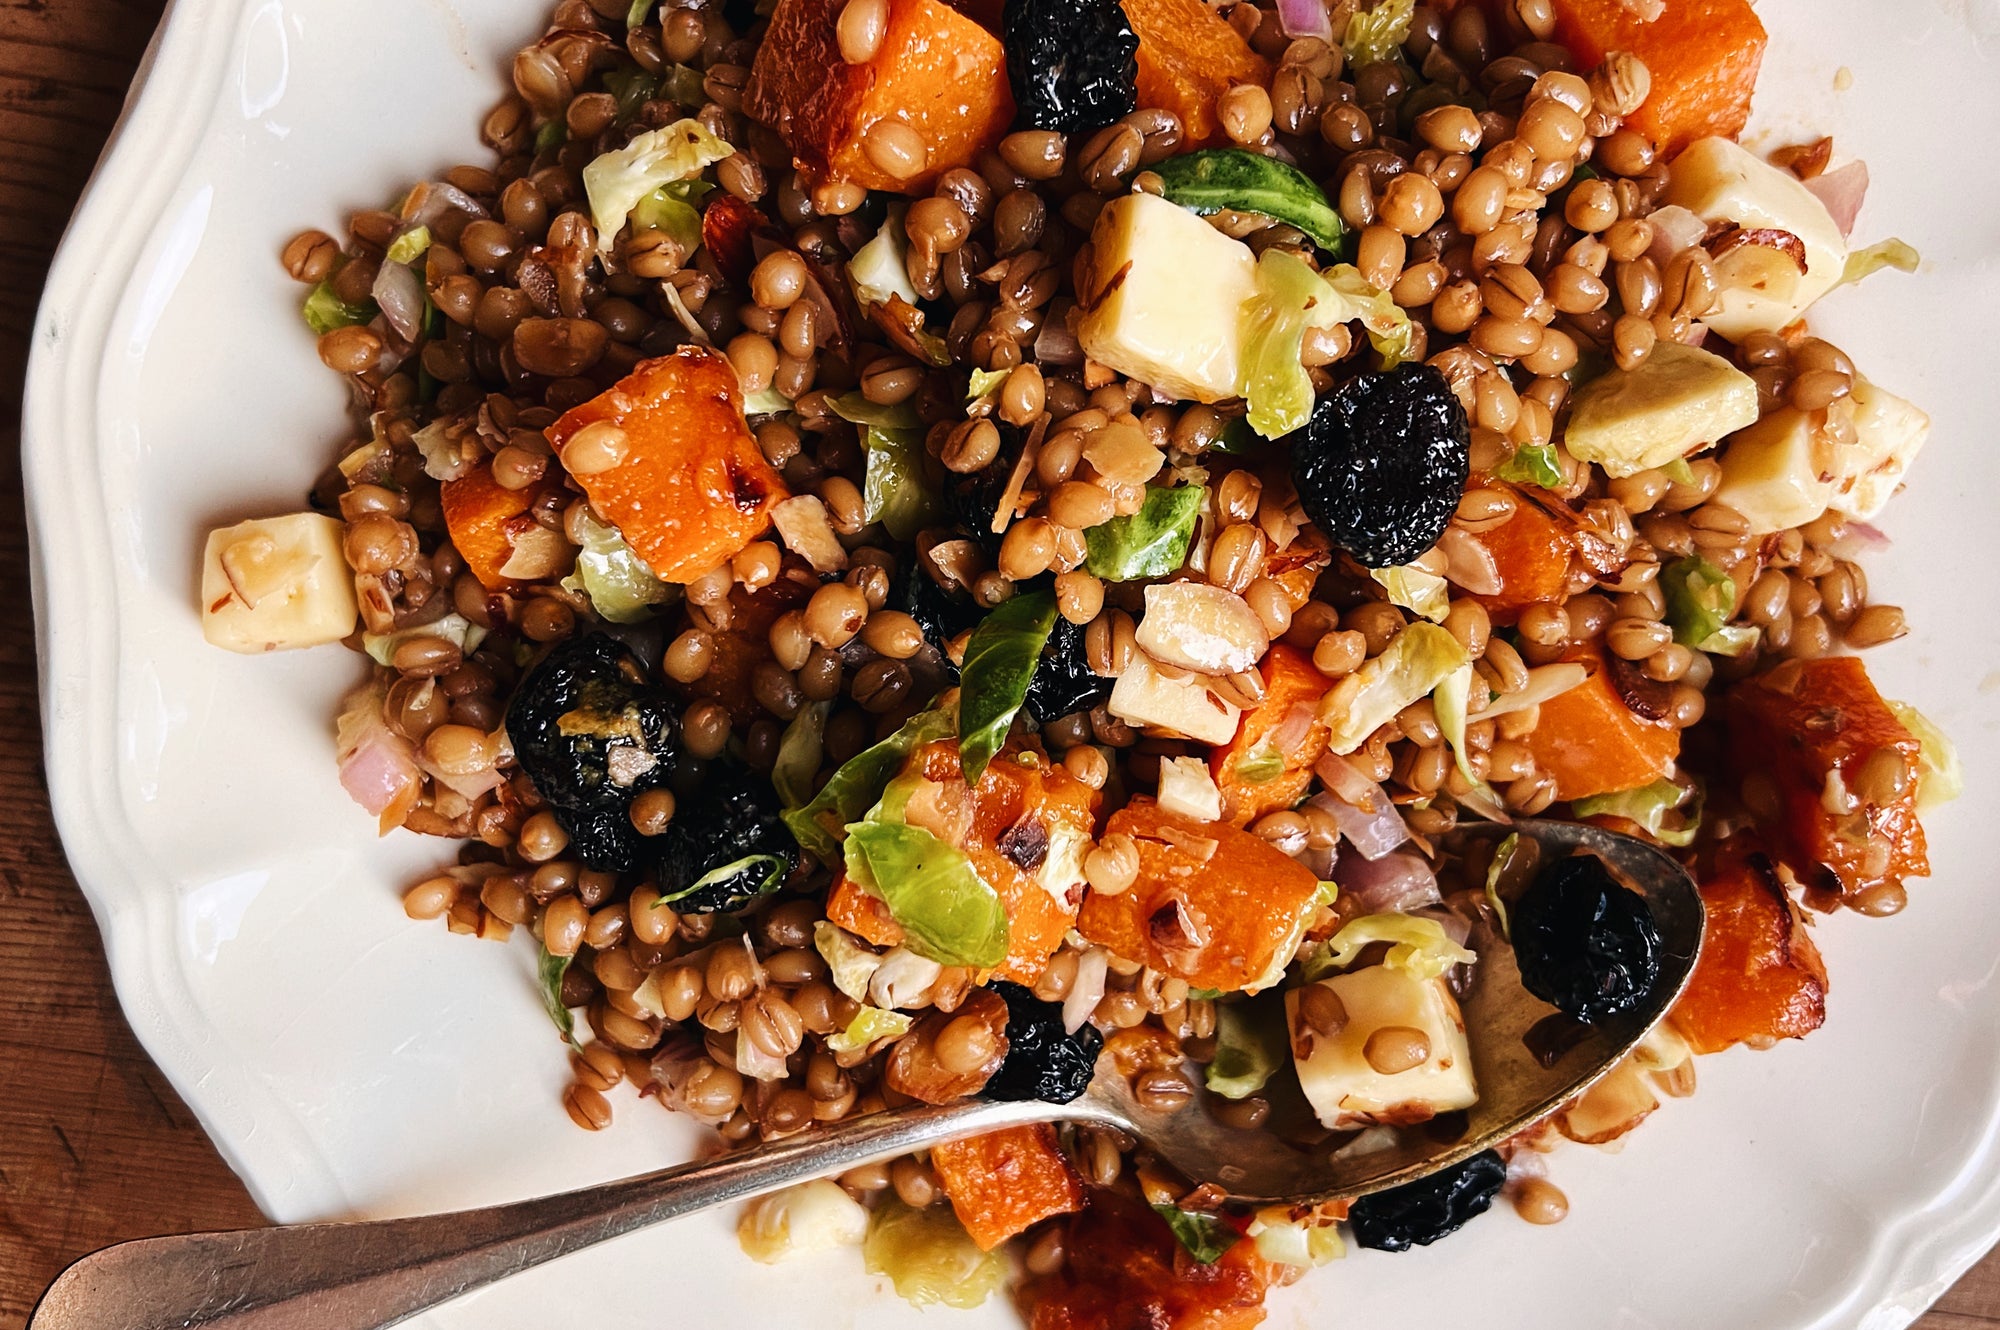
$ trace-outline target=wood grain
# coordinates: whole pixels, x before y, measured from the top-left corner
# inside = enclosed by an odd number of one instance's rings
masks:
[[[0,854],[0,1330],[21,1327],[42,1288],[72,1259],[107,1243],[150,1234],[252,1224],[259,1216],[190,1113],[135,1042],[112,993],[95,924],[66,866],[53,826],[40,765],[40,730],[33,640],[17,617],[0,640],[0,807],[8,811]],[[12,441],[31,321],[49,258],[161,11],[163,0],[0,0],[0,431]],[[1975,1267],[1919,1324],[1921,1330],[2000,1330],[2000,1254]],[[0,443],[0,585],[26,586],[26,552],[18,449]]]

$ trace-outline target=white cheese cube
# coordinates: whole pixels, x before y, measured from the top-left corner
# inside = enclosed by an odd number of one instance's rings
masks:
[[[1223,812],[1220,792],[1206,764],[1197,757],[1175,757],[1161,760],[1156,800],[1163,810],[1198,821],[1216,822],[1222,820]]]
[[[821,1179],[788,1188],[753,1201],[738,1225],[739,1244],[747,1255],[760,1263],[773,1264],[797,1255],[859,1244],[867,1233],[868,1211],[831,1180]]]
[[[1767,249],[1748,246],[1726,255],[1717,266],[1722,288],[1719,307],[1702,321],[1733,342],[1754,331],[1776,332],[1792,322],[1841,280],[1847,257],[1847,245],[1828,209],[1789,171],[1772,165],[1730,140],[1711,137],[1692,144],[1672,161],[1664,204],[1682,206],[1709,223],[1733,223],[1747,230],[1779,229],[1798,237],[1806,249],[1807,271],[1800,275],[1795,264]]]
[[[277,518],[254,520],[210,532],[203,557],[201,618],[204,636],[212,645],[247,654],[307,647],[339,641],[354,631],[358,610],[352,575],[343,553],[344,524],[332,518],[315,513],[299,513]]]
[[[1829,506],[1853,518],[1867,520],[1877,516],[1901,484],[1908,468],[1927,440],[1930,427],[1929,416],[1913,404],[1857,376],[1851,393],[1857,442],[1835,452],[1835,474]]]
[[[1667,464],[1758,420],[1758,400],[1755,382],[1716,354],[1678,343],[1661,342],[1635,370],[1612,369],[1583,385],[1574,395],[1564,444],[1574,457],[1599,464],[1609,476],[1622,477]]]
[[[1317,1034],[1300,1016],[1301,988],[1285,995],[1300,1085],[1323,1125],[1338,1130],[1371,1124],[1406,1125],[1474,1105],[1477,1095],[1469,1045],[1460,1011],[1443,977],[1422,980],[1404,971],[1379,965],[1320,979],[1318,985],[1330,989],[1345,1009],[1348,1023],[1332,1037]],[[1413,1068],[1390,1075],[1378,1071],[1367,1060],[1364,1050],[1370,1035],[1389,1026],[1421,1030],[1429,1041],[1430,1058]]]
[[[1132,725],[1165,729],[1212,745],[1226,744],[1235,736],[1241,709],[1215,695],[1199,677],[1169,679],[1141,652],[1136,652],[1123,674],[1119,676],[1106,706],[1110,713]]]
[[[1728,440],[1720,458],[1722,478],[1713,500],[1741,512],[1748,519],[1751,533],[1761,535],[1802,525],[1823,514],[1832,491],[1827,479],[1831,453],[1812,415],[1787,406],[1773,412]]]
[[[1101,210],[1092,231],[1093,258],[1079,280],[1079,342],[1090,359],[1182,399],[1214,402],[1240,393],[1241,310],[1255,290],[1255,259],[1247,246],[1222,234],[1193,213],[1154,194],[1134,193],[1114,199]]]

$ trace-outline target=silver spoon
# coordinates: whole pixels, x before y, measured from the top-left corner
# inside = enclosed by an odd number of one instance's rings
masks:
[[[1590,1028],[1547,1067],[1524,1040],[1553,1010],[1522,989],[1511,949],[1488,937],[1463,1002],[1481,1096],[1454,1140],[1406,1131],[1396,1146],[1355,1154],[1338,1140],[1303,1148],[1272,1133],[1226,1128],[1197,1104],[1173,1112],[1144,1108],[1116,1073],[1100,1073],[1084,1096],[1071,1104],[966,1102],[891,1110],[743,1151],[569,1193],[471,1211],[398,1220],[307,1224],[137,1240],[107,1248],[71,1264],[46,1291],[27,1330],[376,1330],[521,1271],[652,1224],[958,1139],[1021,1124],[1064,1121],[1120,1129],[1195,1183],[1212,1183],[1232,1199],[1257,1204],[1353,1197],[1409,1182],[1477,1154],[1546,1117],[1609,1070],[1665,1015],[1686,984],[1700,946],[1703,907],[1693,883],[1672,858],[1641,841],[1578,824],[1530,821],[1512,826],[1476,825],[1452,834],[1460,840],[1517,831],[1540,842],[1545,860],[1579,850],[1595,852],[1648,900],[1663,939],[1662,974],[1642,1008]]]

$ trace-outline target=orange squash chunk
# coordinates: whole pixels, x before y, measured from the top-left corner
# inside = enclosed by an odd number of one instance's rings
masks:
[[[738,378],[726,358],[711,349],[687,345],[666,356],[644,362],[610,389],[564,414],[546,433],[557,452],[584,427],[605,421],[625,431],[629,449],[620,465],[595,474],[574,476],[598,515],[614,525],[659,578],[684,584],[728,560],[769,527],[769,510],[789,495],[781,478],[764,457],[745,421]]]
[[[443,483],[440,493],[441,507],[452,543],[481,584],[489,591],[508,591],[519,585],[500,571],[512,557],[515,537],[535,522],[527,513],[537,495],[535,489],[510,490],[498,484],[487,467],[479,466],[460,479]]]
[[[1668,159],[1696,139],[1713,135],[1736,138],[1746,125],[1767,36],[1749,0],[1666,0],[1660,17],[1646,22],[1626,0],[1552,0],[1557,24],[1554,39],[1574,53],[1579,70],[1595,68],[1609,51],[1628,51],[1643,60],[1651,75],[1651,94],[1625,123],[1654,140]]]
[[[978,874],[999,896],[1009,919],[1009,951],[994,976],[1030,985],[1039,977],[1073,925],[1081,889],[1081,854],[1075,856],[1076,883],[1061,903],[1037,880],[1049,846],[1091,835],[1100,795],[1036,750],[1012,742],[990,761],[977,786],[968,790],[962,774],[957,739],[943,739],[926,745],[913,754],[903,772],[919,774],[940,787],[931,803],[940,808],[962,810],[970,815],[958,844]],[[882,902],[841,874],[828,895],[828,920],[877,946],[894,946],[905,936]]]
[[[1490,479],[1478,483],[1511,494],[1516,501],[1513,516],[1494,528],[1471,537],[1492,554],[1502,587],[1497,594],[1476,597],[1498,624],[1516,623],[1521,610],[1533,604],[1560,602],[1564,598],[1574,547],[1567,524],[1552,516],[1543,503],[1518,487]]]
[[[1809,887],[1849,894],[1928,873],[1927,846],[1916,808],[1916,781],[1908,781],[1904,793],[1881,804],[1864,804],[1855,796],[1852,812],[1834,812],[1842,793],[1852,791],[1865,764],[1879,753],[1892,752],[1914,773],[1922,747],[1882,700],[1858,657],[1817,659],[1754,677],[1730,691],[1727,709],[1732,749],[1740,772],[1759,775],[1777,784],[1777,816],[1759,819],[1775,853]]]
[[[989,1251],[1041,1220],[1081,1209],[1084,1188],[1059,1146],[1054,1126],[1044,1123],[1011,1128],[979,1137],[933,1146],[930,1159],[963,1227],[982,1250]]]
[[[1019,1296],[1031,1330],[1251,1330],[1265,1321],[1263,1301],[1268,1288],[1287,1282],[1291,1267],[1277,1266],[1258,1256],[1254,1240],[1238,1240],[1214,1264],[1200,1265],[1180,1245],[1162,1218],[1136,1197],[1093,1188],[1086,1207],[1068,1221],[1065,1245],[1070,1259],[1062,1272],[1029,1283]]]
[[[944,170],[973,165],[980,151],[994,146],[1009,128],[1015,113],[1001,41],[977,22],[938,0],[889,0],[887,29],[875,58],[864,64],[848,64],[840,55],[835,26],[847,0],[779,0],[744,92],[744,110],[779,133],[802,168],[813,174],[886,191],[923,195]],[[889,174],[865,150],[871,130],[883,121],[897,121],[915,130],[926,151],[922,169],[906,177]]]
[[[1824,1021],[1828,975],[1799,910],[1787,896],[1770,860],[1752,837],[1739,835],[1718,848],[1714,868],[1701,876],[1699,885],[1706,912],[1704,946],[1687,988],[1672,1012],[1673,1022],[1697,1053],[1713,1053],[1740,1042],[1804,1037]]]
[[[1282,643],[1271,646],[1260,666],[1267,690],[1264,702],[1243,714],[1234,740],[1210,754],[1211,772],[1222,795],[1225,819],[1241,827],[1266,813],[1291,807],[1303,796],[1312,778],[1312,768],[1329,746],[1330,730],[1314,717],[1301,732],[1292,718],[1296,708],[1311,716],[1319,699],[1332,687],[1332,681],[1315,669],[1306,654]],[[1292,730],[1280,736],[1289,721]]]
[[[1236,31],[1201,0],[1121,0],[1128,19],[1140,42],[1136,60],[1138,105],[1173,111],[1180,117],[1184,132],[1183,149],[1212,146],[1226,142],[1215,103],[1230,87],[1243,83],[1267,87],[1271,71],[1268,61],[1256,54]]]
[[[1563,659],[1583,664],[1590,673],[1583,683],[1541,704],[1539,720],[1526,742],[1538,765],[1556,779],[1556,798],[1573,800],[1645,786],[1670,774],[1680,750],[1680,732],[1669,722],[1648,720],[1631,711],[1611,683],[1602,653],[1591,646],[1568,651]]]
[[[1167,812],[1143,796],[1109,818],[1106,831],[1134,837],[1141,865],[1132,888],[1116,896],[1089,893],[1077,918],[1079,932],[1125,959],[1141,962],[1199,987],[1234,992],[1261,980],[1290,956],[1278,956],[1278,948],[1296,939],[1298,922],[1317,895],[1318,883],[1312,872],[1262,839],[1227,823],[1197,821]]]

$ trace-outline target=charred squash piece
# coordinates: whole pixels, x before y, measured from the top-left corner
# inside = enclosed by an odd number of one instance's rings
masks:
[[[1241,827],[1268,812],[1293,807],[1310,785],[1313,766],[1327,750],[1331,731],[1316,719],[1316,704],[1333,684],[1314,667],[1306,654],[1283,644],[1272,645],[1260,666],[1267,690],[1264,702],[1243,714],[1236,735],[1229,744],[1212,751],[1210,769],[1223,798],[1224,818]]]
[[[1583,683],[1541,704],[1539,721],[1525,740],[1539,767],[1555,777],[1557,799],[1572,800],[1644,786],[1671,774],[1680,748],[1680,732],[1669,721],[1651,720],[1633,711],[1615,685],[1613,669],[1596,647],[1577,647],[1564,654],[1564,660],[1583,664],[1590,673]]]
[[[1082,1208],[1083,1186],[1060,1147],[1052,1124],[1032,1124],[932,1147],[931,1161],[962,1225],[982,1250],[990,1250],[1041,1220]]]
[[[527,513],[535,497],[534,489],[510,490],[498,484],[487,467],[480,465],[459,479],[445,482],[440,491],[441,506],[451,542],[484,588],[493,592],[507,592],[519,584],[501,571],[513,556],[514,538],[536,523]]]
[[[627,449],[623,461],[608,470],[574,477],[599,516],[613,524],[659,578],[684,584],[728,560],[769,527],[771,508],[790,495],[782,479],[763,456],[745,420],[737,375],[725,357],[708,348],[685,346],[666,356],[642,363],[610,389],[564,414],[546,433],[558,453],[579,432],[602,421],[623,430]]]
[[[1903,793],[1879,803],[1865,803],[1855,789],[1872,785],[1860,776],[1869,763],[1900,764],[1908,774],[1917,771],[1922,747],[1883,701],[1857,657],[1833,657],[1785,665],[1739,684],[1728,696],[1726,708],[1733,754],[1748,780],[1767,779],[1776,784],[1776,812],[1762,799],[1746,796],[1746,804],[1764,811],[1759,820],[1776,856],[1811,888],[1847,894],[1929,873],[1925,836],[1918,819],[1916,780],[1905,780]]]
[[[1744,1041],[1760,1042],[1802,1037],[1818,1028],[1825,1018],[1827,973],[1799,910],[1787,895],[1772,863],[1753,836],[1738,835],[1717,849],[1713,866],[1699,880],[1706,916],[1703,950],[1688,986],[1672,1013],[1673,1022],[1697,1053],[1712,1053]]]

